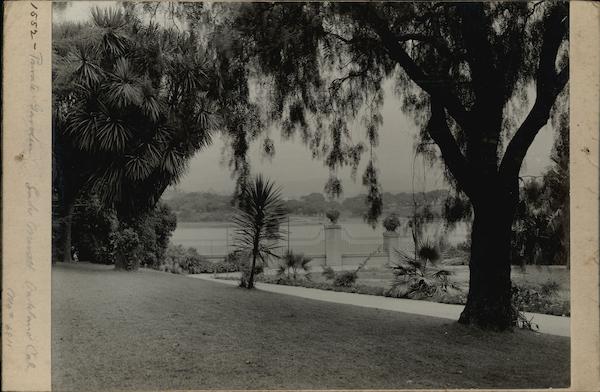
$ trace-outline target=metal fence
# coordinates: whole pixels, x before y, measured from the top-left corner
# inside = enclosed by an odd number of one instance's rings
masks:
[[[221,258],[236,249],[234,241],[236,227],[226,224],[203,225],[199,227],[191,226],[187,228],[184,224],[179,227],[172,240],[173,243],[196,248],[200,254],[212,259]],[[326,249],[325,224],[308,223],[301,221],[293,221],[288,223],[282,228],[285,232],[284,239],[279,242],[275,254],[282,256],[289,250],[306,255],[314,259],[325,259]],[[366,257],[382,246],[382,235],[362,236],[355,235],[342,226],[341,241],[338,245],[343,257],[347,259],[355,257]],[[380,249],[379,253],[383,254]]]

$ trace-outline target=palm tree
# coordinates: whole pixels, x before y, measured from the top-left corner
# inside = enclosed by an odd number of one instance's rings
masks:
[[[254,280],[257,259],[260,259],[262,266],[266,265],[269,257],[279,258],[273,251],[280,246],[279,241],[283,239],[284,235],[281,227],[288,215],[281,197],[280,189],[275,187],[274,183],[259,175],[242,186],[237,213],[232,219],[236,226],[235,235],[235,246],[240,250],[248,252],[252,257],[247,277],[243,274],[240,286],[250,289],[254,287]]]
[[[64,261],[70,261],[70,218],[73,203],[82,192],[94,193],[109,207],[116,207],[120,217],[128,218],[155,205],[166,188],[180,179],[194,153],[210,143],[212,132],[215,127],[211,94],[212,82],[208,76],[203,54],[192,34],[180,33],[151,24],[144,24],[135,15],[116,8],[101,10],[97,8],[92,11],[92,24],[65,25],[55,28],[53,83],[55,151],[55,186],[64,223]]]
[[[283,258],[282,262],[279,267],[278,271],[278,275],[282,275],[287,274],[287,277],[296,280],[299,271],[304,271],[307,278],[308,278],[308,273],[310,270],[310,266],[308,265],[312,260],[312,258],[308,257],[301,253],[295,253],[292,251],[288,251]]]

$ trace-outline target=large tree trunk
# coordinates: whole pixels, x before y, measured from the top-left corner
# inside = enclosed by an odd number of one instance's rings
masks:
[[[72,218],[74,207],[75,202],[70,200],[65,203],[63,215],[61,219],[62,231],[62,242],[61,246],[63,253],[63,262],[69,263],[73,261],[72,258]]]
[[[459,319],[459,323],[475,325],[486,329],[503,330],[511,328],[515,323],[516,318],[512,306],[512,296],[510,252],[512,224],[515,208],[508,198],[500,195],[488,193],[483,203],[474,203],[474,218],[471,237],[470,275],[469,290],[466,305]]]

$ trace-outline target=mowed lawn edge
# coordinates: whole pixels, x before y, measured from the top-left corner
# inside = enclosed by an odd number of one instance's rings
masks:
[[[569,386],[570,342],[568,338],[521,331],[502,333],[487,333],[444,319],[325,302],[241,288],[155,271],[120,272],[109,267],[84,263],[72,264],[58,263],[52,270],[52,375],[54,390],[166,389],[227,389],[442,388],[556,388]]]

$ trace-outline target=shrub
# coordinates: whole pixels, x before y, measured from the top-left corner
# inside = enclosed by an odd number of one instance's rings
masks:
[[[186,260],[186,265],[184,269],[189,274],[209,273],[213,273],[215,269],[213,263],[203,257],[199,255],[189,255]]]
[[[357,277],[357,275],[356,271],[344,271],[335,275],[335,277],[333,281],[333,285],[336,287],[350,287],[354,285],[356,281]]]
[[[117,218],[115,211],[104,207],[97,197],[93,195],[86,195],[78,199],[77,206],[73,218],[73,246],[77,252],[79,259],[95,263],[114,264],[112,237],[118,230],[119,225],[132,230],[136,233],[139,244],[136,253],[137,263],[152,268],[156,268],[163,262],[171,234],[176,229],[176,217],[165,204],[159,203],[153,208],[146,212],[137,214],[121,222]]]
[[[240,266],[245,258],[238,252],[234,252],[227,255],[223,261],[215,262],[210,261],[198,253],[196,249],[191,247],[187,249],[180,245],[170,245],[167,250],[164,260],[159,264],[152,267],[158,270],[175,273],[197,274],[206,273],[217,273],[236,272],[240,271]]]
[[[562,300],[556,296],[556,291],[551,291],[559,289],[553,284],[548,284],[550,288],[542,286],[539,290],[517,285],[513,285],[512,290],[512,303],[516,311],[520,311],[538,313],[557,315],[570,315],[570,308],[569,301]]]
[[[367,263],[371,258],[374,255],[379,252],[380,248],[378,248],[370,254],[357,266],[355,270],[351,271],[344,271],[336,273],[329,267],[325,267],[322,274],[329,280],[333,280],[333,285],[336,287],[353,287],[358,277],[358,272],[365,267]]]
[[[249,262],[250,255],[246,252],[238,250],[235,251],[230,252],[224,259],[222,263],[223,272],[234,272],[241,271],[241,266]]]
[[[176,216],[166,204],[162,203],[158,203],[154,208],[147,212],[132,218],[129,224],[137,233],[140,239],[141,247],[139,257],[143,265],[151,268],[155,268],[164,262],[169,244],[169,239],[176,227],[177,221]]]
[[[392,213],[384,219],[383,224],[384,228],[389,232],[394,232],[400,225],[400,221],[397,215],[398,214]]]
[[[122,269],[130,271],[135,270],[139,268],[140,261],[138,257],[140,246],[139,238],[136,232],[132,229],[126,227],[111,234],[112,255],[116,269]]]
[[[335,277],[335,272],[330,266],[327,266],[323,267],[322,275],[328,280],[333,280]]]
[[[118,228],[118,222],[115,212],[104,207],[96,196],[87,194],[77,200],[72,220],[72,246],[76,250],[79,260],[93,262],[91,263],[111,264],[114,262],[111,254],[112,250],[110,239],[111,234]]]
[[[383,296],[385,289],[382,287],[377,287],[361,285],[355,285],[350,287],[336,286],[329,282],[317,282],[301,278],[295,280],[284,276],[270,276],[262,275],[257,278],[257,280],[265,283],[278,284],[292,286],[311,288],[340,292],[363,294],[372,295]]]
[[[304,275],[307,280],[310,276],[310,267],[308,264],[313,260],[302,253],[293,253],[292,251],[288,251],[280,262],[277,274],[281,276],[285,274],[289,278],[298,279],[298,271],[304,271]]]
[[[540,291],[542,295],[547,296],[553,296],[557,294],[559,290],[560,286],[557,282],[552,280],[548,280],[540,285]]]
[[[326,212],[326,216],[330,221],[332,224],[336,224],[340,216],[340,212],[339,211],[335,209],[331,209]]]
[[[204,267],[201,266],[211,263],[199,254],[195,248],[187,248],[187,249],[180,245],[175,246],[171,245],[167,249],[165,257],[158,265],[153,265],[154,268],[164,271],[178,274],[183,273],[199,273],[197,272],[189,272],[200,270]]]

